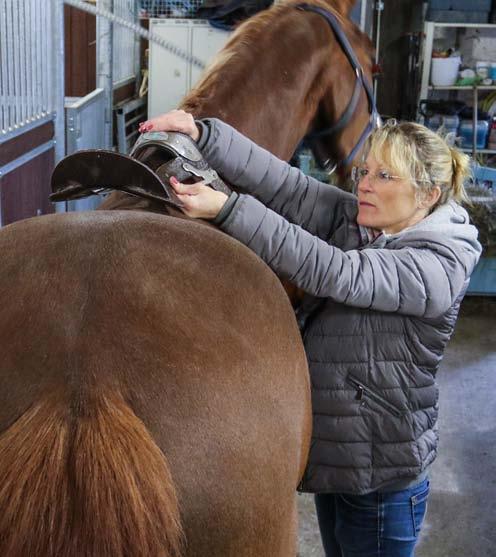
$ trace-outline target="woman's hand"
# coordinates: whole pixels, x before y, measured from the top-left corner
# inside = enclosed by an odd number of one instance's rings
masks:
[[[141,123],[139,126],[139,132],[142,133],[153,131],[171,131],[180,132],[188,135],[195,141],[199,140],[200,133],[195,123],[193,116],[183,110],[173,110],[164,114]]]
[[[222,192],[216,191],[206,185],[202,182],[198,182],[193,184],[183,184],[178,182],[176,178],[172,177],[170,183],[179,198],[184,203],[183,212],[187,215],[194,218],[213,219],[217,216],[227,200],[228,196]]]

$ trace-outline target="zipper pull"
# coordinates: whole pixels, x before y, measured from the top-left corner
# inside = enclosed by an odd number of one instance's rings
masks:
[[[363,396],[363,391],[364,393],[362,386],[358,385],[357,388],[356,400],[362,400]]]

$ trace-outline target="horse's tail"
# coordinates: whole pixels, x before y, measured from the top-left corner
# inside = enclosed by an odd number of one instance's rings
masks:
[[[16,557],[178,557],[181,553],[182,537],[177,499],[167,461],[145,427],[120,395],[112,394],[100,398],[83,410],[70,410],[69,405],[54,397],[47,397],[31,407],[8,429],[0,435],[0,556]]]

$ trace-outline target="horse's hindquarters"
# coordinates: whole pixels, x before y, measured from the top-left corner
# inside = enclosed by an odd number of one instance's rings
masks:
[[[187,547],[186,556],[286,556],[292,552],[287,530],[293,522],[294,496],[302,460],[306,457],[309,429],[309,390],[305,357],[291,308],[275,276],[251,252],[232,239],[197,223],[142,213],[97,212],[92,214],[66,215],[30,220],[0,232],[0,247],[6,255],[0,276],[3,317],[0,334],[10,340],[0,373],[0,426],[2,430],[48,391],[58,387],[67,395],[75,419],[89,407],[96,393],[106,388],[120,393],[151,433],[168,460],[178,494]]]

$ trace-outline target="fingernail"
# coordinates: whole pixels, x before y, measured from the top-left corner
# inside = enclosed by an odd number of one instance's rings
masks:
[[[170,183],[173,184],[177,184],[179,183],[176,177],[172,176],[170,179]]]

